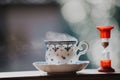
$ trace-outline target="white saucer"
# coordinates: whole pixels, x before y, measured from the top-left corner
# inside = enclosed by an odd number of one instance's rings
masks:
[[[89,61],[79,61],[74,64],[63,64],[59,65],[53,64],[48,64],[45,62],[34,62],[33,64],[36,68],[37,69],[41,71],[41,70],[49,73],[63,73],[64,72],[65,73],[70,72],[74,72],[82,70],[82,69],[86,68],[89,63]]]

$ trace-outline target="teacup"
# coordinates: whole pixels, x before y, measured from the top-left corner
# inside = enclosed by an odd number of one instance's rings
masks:
[[[79,62],[79,57],[87,52],[87,51],[89,47],[88,43],[85,41],[78,42],[76,41],[51,41],[45,40],[46,47],[46,51],[45,58],[47,63],[50,64],[73,64],[77,62],[78,60]]]

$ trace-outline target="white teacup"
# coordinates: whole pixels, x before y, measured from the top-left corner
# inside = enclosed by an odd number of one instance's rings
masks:
[[[47,49],[46,48],[46,53],[45,58],[47,63],[50,64],[66,64],[71,63],[72,64],[78,61],[79,61],[79,57],[87,52],[87,51],[89,47],[88,43],[85,41],[83,41],[79,42],[78,47],[77,45],[77,41],[51,41],[45,40],[46,47]],[[84,47],[85,44],[85,49]]]

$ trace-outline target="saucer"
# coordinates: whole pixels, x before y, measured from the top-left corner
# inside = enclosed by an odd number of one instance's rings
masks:
[[[89,61],[79,61],[73,64],[59,64],[61,65],[53,64],[47,64],[46,62],[42,62],[38,61],[40,62],[34,62],[33,64],[37,70],[38,68],[39,71],[43,70],[42,71],[50,73],[64,73],[73,72],[73,73],[77,71],[79,71],[85,68],[86,68],[89,63]]]

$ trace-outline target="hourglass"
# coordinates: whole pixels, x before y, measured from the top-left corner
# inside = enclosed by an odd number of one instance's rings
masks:
[[[99,29],[100,35],[101,43],[104,49],[102,53],[102,59],[100,61],[100,68],[97,70],[100,72],[114,72],[115,71],[111,66],[110,52],[106,50],[108,49],[106,49],[109,45],[109,40],[111,35],[110,34],[111,30],[115,27],[111,26],[97,26],[98,31]]]

